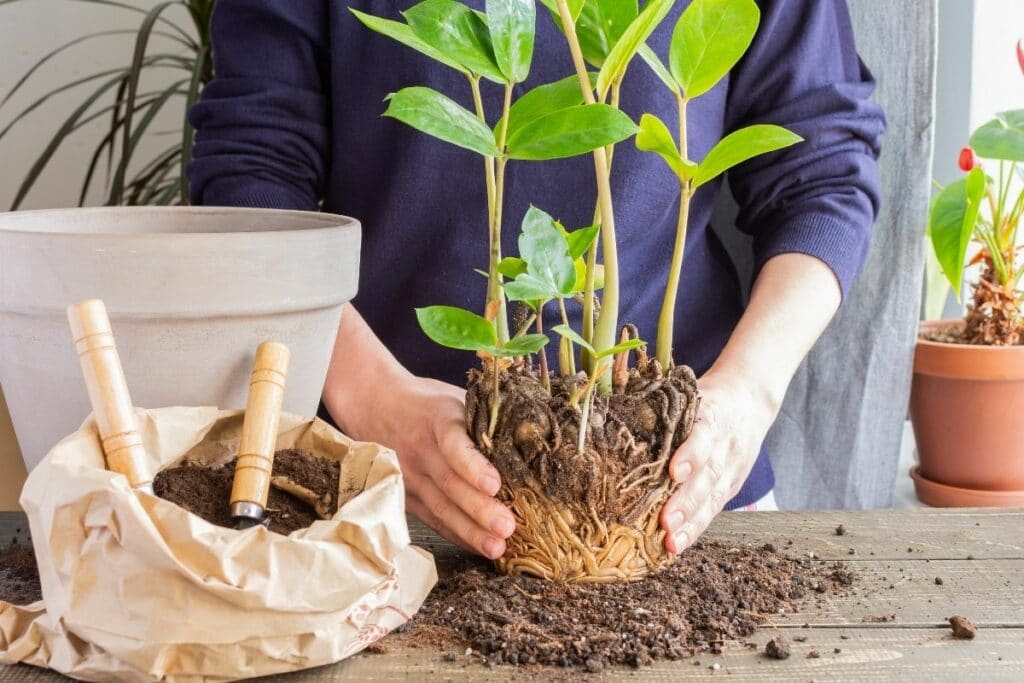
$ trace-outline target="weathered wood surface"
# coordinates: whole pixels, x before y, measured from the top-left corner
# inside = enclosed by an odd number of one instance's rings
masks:
[[[736,681],[853,680],[945,681],[1024,681],[1024,510],[915,510],[909,511],[730,513],[721,515],[708,533],[717,540],[738,545],[772,543],[781,551],[829,563],[839,562],[857,572],[856,590],[849,596],[827,596],[820,606],[810,604],[802,613],[771,616],[771,624],[749,639],[760,646],[755,651],[735,643],[718,656],[706,655],[680,662],[661,662],[639,671],[619,669],[596,676],[548,669],[533,671],[503,667],[489,669],[461,657],[455,662],[445,662],[441,651],[412,648],[390,639],[387,654],[356,656],[341,664],[273,678],[288,683],[320,681],[373,681],[652,680],[727,678]],[[415,541],[435,554],[442,572],[461,552],[416,523],[410,527]],[[776,630],[790,638],[807,637],[804,642],[793,642],[793,656],[784,661],[768,660],[760,652]],[[980,629],[974,641],[954,641],[944,620],[955,613],[969,617]],[[60,676],[27,667],[0,668],[0,681],[59,681]],[[10,538],[18,525],[25,534],[23,518],[0,514],[0,539]],[[895,613],[895,622],[869,623],[863,619]],[[820,658],[806,658],[811,649],[820,652]],[[847,533],[834,535],[841,522]]]

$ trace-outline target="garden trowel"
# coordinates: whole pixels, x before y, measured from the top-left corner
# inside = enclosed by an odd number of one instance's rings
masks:
[[[124,373],[115,344],[109,318],[103,301],[91,298],[68,306],[67,315],[106,461],[107,469],[125,475],[133,489],[153,494],[153,477],[135,416]]]
[[[236,521],[237,528],[244,529],[260,524],[267,503],[281,409],[290,354],[288,349],[284,344],[268,341],[262,343],[257,349],[252,370],[230,501],[231,515]]]

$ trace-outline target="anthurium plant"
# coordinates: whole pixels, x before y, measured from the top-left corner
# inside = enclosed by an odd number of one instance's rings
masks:
[[[941,270],[959,299],[966,266],[981,265],[981,273],[973,288],[973,300],[968,310],[963,330],[942,331],[942,339],[972,344],[995,345],[1016,345],[1024,341],[1024,321],[1022,317],[1020,281],[1024,268],[1019,255],[1018,229],[1024,208],[1024,189],[1021,185],[1021,165],[1024,161],[1024,109],[1003,112],[974,131],[967,146],[961,150],[958,161],[964,177],[942,188],[933,201],[929,215],[928,234]],[[1017,58],[1024,73],[1024,43],[1017,44]],[[972,245],[976,247],[968,260]]]
[[[538,9],[532,0],[487,0],[484,13],[453,0],[425,0],[402,12],[402,22],[351,11],[368,27],[465,75],[472,110],[439,92],[414,85],[389,95],[384,115],[481,155],[487,204],[487,293],[479,312],[438,305],[416,310],[421,328],[436,344],[477,353],[483,365],[470,371],[467,392],[467,425],[471,438],[502,474],[501,497],[518,519],[499,568],[573,582],[638,579],[668,563],[657,515],[672,489],[667,470],[671,454],[689,434],[699,402],[693,371],[674,362],[673,334],[691,196],[698,188],[751,157],[795,144],[801,138],[778,126],[762,124],[731,132],[700,161],[688,158],[686,106],[719,83],[747,50],[757,31],[760,13],[754,0],[695,0],[678,16],[666,63],[645,43],[672,9],[675,0],[648,0],[641,8],[635,0],[541,0],[542,7],[563,33],[576,72],[514,97],[513,85],[527,80],[532,59]],[[650,358],[636,328],[619,321],[620,283],[611,177],[615,146],[633,136],[638,149],[660,155],[680,186],[675,248],[666,269],[664,301],[657,331],[657,358]],[[531,207],[521,221],[517,256],[501,255],[506,164],[587,155],[594,157],[596,196],[593,225],[566,228],[554,216],[558,207]],[[635,122],[619,109],[621,85],[633,63],[652,69],[679,106],[677,135],[650,113]],[[481,88],[500,87],[504,94],[501,112],[485,112]],[[557,368],[550,367],[546,349],[552,332],[558,340]],[[582,328],[572,329],[569,306],[582,306]],[[560,323],[544,330],[544,312],[556,307]]]

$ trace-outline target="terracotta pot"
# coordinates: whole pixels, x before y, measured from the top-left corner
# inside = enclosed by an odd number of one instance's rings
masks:
[[[148,207],[80,209],[0,213],[0,379],[26,465],[31,470],[61,436],[75,431],[91,410],[68,327],[65,307],[83,298],[102,298],[107,305],[135,406],[150,408],[185,405],[244,408],[252,357],[259,342],[270,338],[288,344],[293,354],[283,409],[302,416],[315,414],[343,305],[356,294],[361,228],[355,219],[328,214],[250,209]]]
[[[917,339],[910,409],[920,464],[912,473],[919,498],[930,505],[947,506],[1024,506],[1024,346],[1002,347],[950,344]],[[938,321],[921,324],[922,333],[962,324],[962,321]]]

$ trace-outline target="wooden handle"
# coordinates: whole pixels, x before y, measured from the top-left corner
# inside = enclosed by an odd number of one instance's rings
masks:
[[[101,441],[108,469],[125,475],[133,488],[152,491],[152,476],[149,472],[148,461],[136,420],[123,369],[120,362],[106,308],[102,300],[83,300],[68,307],[67,315]]]
[[[257,349],[252,371],[230,501],[232,508],[241,503],[258,504],[261,514],[266,505],[270,482],[280,416],[290,355],[288,348],[282,344],[268,341],[262,343]]]

